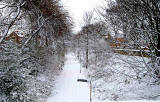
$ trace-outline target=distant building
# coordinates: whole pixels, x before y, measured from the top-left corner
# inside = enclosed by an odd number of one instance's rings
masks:
[[[11,33],[6,37],[5,38],[6,41],[12,40],[19,44],[21,43],[23,36],[23,34],[18,34],[18,31],[14,31]]]
[[[142,39],[142,41],[138,43],[134,43],[133,41],[128,41],[125,37],[121,36],[116,36],[113,38],[109,33],[106,37],[105,36],[107,43],[108,41],[111,48],[115,48],[130,49],[135,49],[148,50],[148,46],[145,42],[144,43]]]
[[[125,47],[125,43],[127,43],[127,41],[124,37],[118,36],[117,36],[113,38],[109,33],[106,37],[106,39],[109,43],[112,48],[124,48]]]

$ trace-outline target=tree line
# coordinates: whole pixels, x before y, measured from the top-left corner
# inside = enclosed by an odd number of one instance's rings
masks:
[[[64,64],[66,51],[65,49],[66,43],[69,39],[71,31],[72,26],[72,22],[70,17],[69,17],[68,13],[63,7],[58,0],[1,0],[0,3],[0,46],[0,101],[11,102],[11,101],[18,102],[37,102],[42,101],[40,97],[47,98],[51,92],[50,90],[53,85],[54,77],[62,68]],[[46,76],[45,80],[43,81],[37,78],[42,77],[42,76]],[[19,41],[19,43],[16,42]]]
[[[156,0],[131,0],[133,1],[125,0],[103,0],[105,5],[105,7],[96,8],[95,11],[84,14],[84,20],[85,24],[82,28],[82,29],[75,37],[75,39],[78,39],[76,44],[75,45],[77,49],[77,53],[78,57],[80,56],[82,59],[83,65],[87,68],[97,61],[103,62],[98,64],[104,66],[106,56],[114,55],[110,53],[118,50],[120,54],[121,53],[136,57],[135,55],[141,56],[145,65],[142,72],[146,71],[149,75],[153,77],[157,80],[159,80],[160,72],[160,58],[159,60],[160,52],[160,38],[160,15],[160,1]],[[115,45],[111,43],[110,42],[110,41],[115,43],[116,45],[116,42],[115,42],[119,35],[123,36],[122,40],[124,40],[123,47],[119,48],[118,47],[114,48],[113,49],[111,45]],[[93,17],[93,12],[95,12],[99,15],[101,19],[97,21],[95,21],[96,23],[91,22],[91,21]],[[151,59],[148,63],[144,60],[146,56]],[[85,49],[82,50],[78,50],[81,47]],[[129,62],[129,61],[126,63],[130,63],[134,64],[134,62]],[[98,57],[103,59],[101,59],[97,60]],[[104,46],[99,46],[101,45],[98,43],[100,43]],[[104,38],[104,41],[100,40]],[[106,42],[106,46],[104,43],[102,42]],[[100,48],[102,52],[99,52]],[[132,54],[134,53],[139,53],[137,54]],[[95,50],[97,47],[97,51]],[[104,54],[105,56],[102,55]]]

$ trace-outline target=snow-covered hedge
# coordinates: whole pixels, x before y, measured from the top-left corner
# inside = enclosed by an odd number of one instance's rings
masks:
[[[64,64],[65,58],[64,59],[65,53],[65,43],[64,45],[65,40],[68,40],[68,35],[70,34],[70,30],[71,22],[69,22],[69,18],[66,11],[60,6],[59,1],[55,0],[44,0],[46,1],[40,0],[1,0],[0,3],[0,63],[0,101],[5,102],[44,102],[47,97],[51,94],[51,89],[54,85],[53,81],[55,76],[62,70]],[[6,38],[13,32],[20,36],[21,36],[21,42],[17,44],[17,36],[12,36],[7,41]]]

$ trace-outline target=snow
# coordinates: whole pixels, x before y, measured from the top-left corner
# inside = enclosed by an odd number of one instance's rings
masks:
[[[47,101],[48,102],[89,102],[90,100],[90,95],[89,91],[90,93],[89,83],[81,82],[77,82],[78,77],[79,78],[81,79],[85,79],[85,75],[82,73],[80,73],[80,65],[78,61],[74,56],[75,55],[71,53],[67,55],[67,62],[66,60],[65,65],[61,74],[57,79],[55,89],[54,87],[53,92],[51,96]]]
[[[113,49],[116,51],[124,51],[137,52],[141,52],[141,50],[131,49]],[[149,52],[149,50],[144,50],[145,52]],[[143,51],[143,50],[142,49],[142,51]]]
[[[115,75],[110,75],[110,68],[108,68],[101,71],[107,74],[108,72],[109,76],[104,76],[101,78],[96,78],[94,81],[92,78],[92,102],[156,102],[160,102],[160,100],[154,100],[136,99],[139,97],[136,95],[144,96],[139,94],[150,95],[152,95],[157,92],[158,95],[159,93],[159,86],[155,86],[153,87],[141,82],[141,84],[138,84],[138,81],[128,79],[129,82],[130,80],[130,84],[120,83],[125,80],[125,76],[121,75],[117,73],[111,73]],[[53,90],[52,95],[48,98],[47,102],[90,102],[90,87],[89,83],[81,82],[77,82],[77,79],[86,79],[87,72],[84,67],[81,74],[80,71],[81,67],[80,64],[73,53],[69,53],[67,56],[67,60],[63,69],[63,70],[58,78],[57,78],[55,87]],[[110,59],[114,62],[112,62],[112,67],[116,67],[117,70],[121,70],[121,71],[125,70],[127,73],[127,68],[123,69],[125,67],[123,63],[118,59],[114,57]],[[116,97],[123,101],[110,101],[113,99],[111,98],[116,98]],[[116,60],[117,64],[113,64]],[[110,66],[111,62],[110,64],[109,62],[107,66]],[[124,57],[126,56],[122,56],[120,57]],[[118,62],[121,62],[121,64],[119,63]],[[92,74],[94,75],[93,71]]]
[[[108,60],[105,64],[104,68],[98,68],[94,66],[90,66],[89,70],[88,72],[92,79],[93,89],[93,96],[102,101],[94,101],[97,102],[110,102],[111,100],[121,102],[121,101],[126,102],[160,102],[160,86],[156,84],[152,83],[154,82],[154,79],[148,76],[148,74],[145,76],[143,76],[143,74],[145,75],[144,69],[145,67],[142,61],[142,58],[137,56],[137,57],[121,55],[117,54],[118,55],[114,55],[110,58]],[[133,65],[129,62],[134,62],[134,64]],[[145,58],[146,61],[149,59]],[[141,79],[137,78],[140,77]],[[135,69],[138,68],[138,70]],[[143,71],[143,72],[141,71],[142,69]],[[139,71],[141,72],[136,72]]]

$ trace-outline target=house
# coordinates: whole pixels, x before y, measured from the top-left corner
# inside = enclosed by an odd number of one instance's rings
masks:
[[[137,44],[131,41],[128,41],[125,37],[121,36],[117,36],[113,38],[109,33],[106,37],[106,41],[109,42],[110,47],[112,48],[116,48],[129,49],[133,49],[146,51],[149,50],[148,44],[144,43],[146,42],[141,41],[141,42]]]
[[[106,39],[109,43],[112,48],[124,48],[125,47],[125,43],[128,41],[123,37],[117,37],[113,38],[109,33],[106,37]]]
[[[19,35],[21,34],[18,34],[18,31],[14,31],[8,35],[5,39],[7,41],[12,40],[19,44],[21,43],[23,36],[23,34]]]

